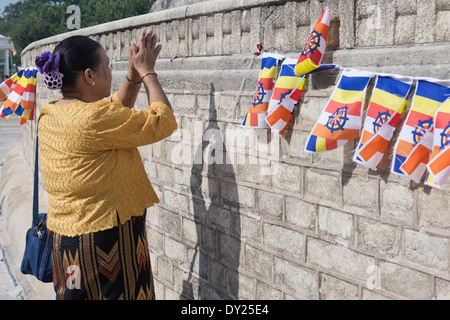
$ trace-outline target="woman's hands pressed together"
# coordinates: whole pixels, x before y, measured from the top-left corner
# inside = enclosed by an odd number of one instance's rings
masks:
[[[133,43],[132,42],[130,51],[131,61],[133,66],[139,74],[141,78],[145,74],[154,72],[155,64],[162,47],[161,43],[157,45],[157,36],[151,29],[147,31],[143,30],[141,33],[137,44]]]
[[[170,107],[171,107],[170,103],[159,82],[155,69],[156,61],[162,48],[162,44],[157,44],[157,36],[150,28],[147,32],[145,29],[140,34],[137,43],[131,43],[128,57],[129,63],[129,68],[128,77],[132,82],[137,83],[143,82],[147,93],[149,103],[160,101]],[[119,90],[119,95],[124,98],[122,101],[125,106],[124,100],[130,103],[126,106],[130,107],[134,106],[139,89],[137,86],[131,86],[129,82],[125,81],[123,86]]]

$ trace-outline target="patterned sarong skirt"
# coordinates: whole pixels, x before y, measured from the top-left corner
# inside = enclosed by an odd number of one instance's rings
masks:
[[[53,282],[57,300],[147,300],[151,300],[155,298],[152,272],[150,263],[145,224],[145,215],[134,217],[124,224],[107,230],[71,237],[62,236],[50,231],[48,240],[52,250],[53,276]]]

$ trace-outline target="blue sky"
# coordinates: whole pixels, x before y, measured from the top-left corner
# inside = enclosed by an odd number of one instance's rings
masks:
[[[0,0],[0,13],[2,13],[4,8],[9,4],[18,2],[21,0]]]

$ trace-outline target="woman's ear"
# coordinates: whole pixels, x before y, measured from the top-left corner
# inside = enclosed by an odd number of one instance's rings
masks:
[[[87,68],[84,73],[84,78],[87,84],[91,85],[89,86],[94,86],[95,84],[95,76],[93,70],[89,68]]]

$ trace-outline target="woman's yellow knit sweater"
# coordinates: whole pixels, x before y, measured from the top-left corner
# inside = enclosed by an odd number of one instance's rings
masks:
[[[177,128],[177,123],[172,111],[168,106],[161,102],[152,103],[148,110],[135,110],[123,106],[116,93],[110,99],[89,103],[78,101],[64,105],[55,105],[56,99],[42,106],[38,131],[40,148],[39,155],[44,186],[49,196],[49,205],[47,219],[48,229],[59,234],[72,237],[78,235],[109,229],[127,221],[133,216],[143,215],[144,209],[160,202],[147,176],[137,147],[154,143],[171,135]]]

